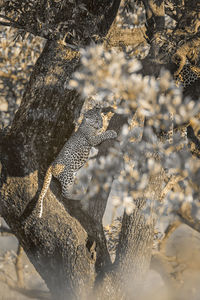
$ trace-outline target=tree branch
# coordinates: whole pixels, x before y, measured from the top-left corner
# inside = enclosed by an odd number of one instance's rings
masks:
[[[85,1],[80,1],[77,3],[72,3],[68,1],[61,0],[58,5],[54,2],[40,1],[30,2],[25,4],[20,0],[18,4],[18,8],[11,5],[7,4],[9,10],[17,13],[17,19],[19,24],[25,24],[24,26],[20,26],[20,28],[33,34],[51,40],[62,40],[66,35],[68,40],[64,42],[74,45],[78,45],[85,46],[90,42],[93,36],[97,35],[103,37],[106,35],[117,13],[121,0],[103,0],[99,2],[94,2],[93,0]],[[13,27],[17,26],[15,20],[9,23],[13,23]]]
[[[15,267],[17,275],[17,283],[18,287],[24,287],[24,283],[23,268],[22,259],[23,249],[21,245],[19,243],[18,245],[17,254],[15,263]]]
[[[196,217],[196,213],[199,209],[199,208],[194,202],[190,203],[188,202],[184,202],[180,207],[179,211],[177,213],[180,218],[181,221],[195,230],[199,232],[200,232],[200,222],[199,218]]]
[[[88,211],[89,215],[93,217],[97,224],[102,224],[102,220],[105,210],[107,202],[111,187],[111,184],[109,187],[106,191],[103,188],[103,182],[97,195],[96,194],[94,198],[89,199],[89,207]],[[119,115],[120,114],[115,114],[111,119],[109,123],[108,130],[115,130],[117,133],[119,135],[123,125],[128,122],[127,121],[127,116]],[[103,142],[99,147],[98,145],[98,150],[99,150],[97,158],[98,160],[101,156],[105,156],[109,154],[109,150],[112,146],[113,148],[116,141],[114,140],[108,140]],[[90,186],[93,186],[97,184],[98,180],[96,177],[93,177],[90,183]]]
[[[14,27],[12,28],[22,29],[22,27],[17,25],[17,24],[12,23],[2,22],[0,20],[0,25],[3,26]]]
[[[10,23],[6,22],[4,22],[0,21],[0,25],[5,26],[13,27],[19,29],[24,29],[23,25],[22,27],[21,25],[10,18],[1,14],[0,13],[0,18],[10,21]]]
[[[4,233],[3,234],[5,233],[7,235],[13,235],[12,231],[8,228],[3,226],[1,226],[0,229],[0,233]]]

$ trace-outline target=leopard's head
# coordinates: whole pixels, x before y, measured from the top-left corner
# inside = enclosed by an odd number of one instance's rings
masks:
[[[96,129],[101,129],[103,125],[103,121],[101,115],[101,109],[98,107],[94,107],[94,108],[88,111],[84,114],[84,117],[86,124]]]

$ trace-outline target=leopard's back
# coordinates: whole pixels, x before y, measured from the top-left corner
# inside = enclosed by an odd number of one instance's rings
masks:
[[[89,156],[91,148],[91,147],[87,141],[87,139],[80,134],[82,133],[76,132],[65,144],[64,146],[52,164],[53,168],[56,165],[62,165],[69,169],[71,173],[72,172],[75,172],[82,167],[87,160]]]

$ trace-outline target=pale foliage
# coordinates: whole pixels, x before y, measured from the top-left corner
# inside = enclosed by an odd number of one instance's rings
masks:
[[[97,179],[97,184],[112,184],[112,179],[115,179],[112,188],[112,195],[115,206],[123,205],[126,209],[127,213],[131,213],[134,208],[130,201],[145,195],[149,200],[144,211],[147,218],[152,208],[153,195],[146,191],[150,178],[159,174],[163,168],[166,173],[166,183],[163,181],[163,192],[161,201],[154,201],[154,207],[158,216],[165,214],[174,214],[184,201],[194,201],[197,208],[199,195],[198,186],[200,164],[198,159],[194,158],[189,151],[187,138],[182,133],[181,128],[193,121],[198,127],[199,122],[196,117],[199,111],[199,102],[195,102],[188,98],[184,98],[181,87],[177,87],[173,79],[168,71],[162,70],[158,78],[138,74],[141,67],[137,59],[128,57],[124,53],[115,50],[105,51],[102,45],[82,50],[81,68],[75,73],[70,83],[70,88],[76,88],[85,98],[96,100],[102,106],[112,106],[118,114],[128,114],[129,124],[125,125],[119,137],[119,141],[111,151],[109,156],[101,158],[99,162],[90,162],[89,166],[83,174],[95,175]],[[135,110],[140,115],[140,125],[136,122],[132,125]],[[94,196],[98,189],[93,186],[89,186],[89,195]],[[180,187],[179,191],[172,190],[175,184]],[[165,132],[165,136],[160,138],[160,131]],[[170,180],[174,182],[165,187],[165,184]],[[143,124],[144,116],[146,118],[145,127]]]

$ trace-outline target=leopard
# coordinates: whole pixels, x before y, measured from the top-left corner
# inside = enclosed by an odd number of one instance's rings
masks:
[[[198,58],[199,54],[200,38],[200,37],[196,37],[194,38],[193,38],[184,43],[177,49],[175,53],[172,57],[172,61],[176,63],[179,61],[179,66],[175,73],[174,72],[174,76],[178,76],[183,69],[183,68],[187,61],[187,59],[193,63],[195,65],[196,65]]]
[[[43,213],[43,201],[51,182],[53,176],[60,182],[62,189],[62,196],[65,198],[71,199],[72,195],[72,191],[76,174],[79,169],[86,163],[89,157],[90,151],[93,147],[100,145],[104,141],[110,139],[114,139],[117,137],[117,133],[113,130],[107,130],[101,133],[98,133],[103,126],[103,120],[101,114],[101,107],[94,107],[86,112],[80,125],[77,130],[71,136],[66,142],[56,158],[50,165],[47,170],[46,174],[44,178],[44,182],[38,199],[39,205],[39,218],[41,218]]]
[[[200,79],[200,67],[191,65],[190,63],[186,63],[181,71],[178,75],[179,76],[175,76],[175,78],[177,85],[180,83],[182,84],[183,88],[186,88],[196,81]]]

